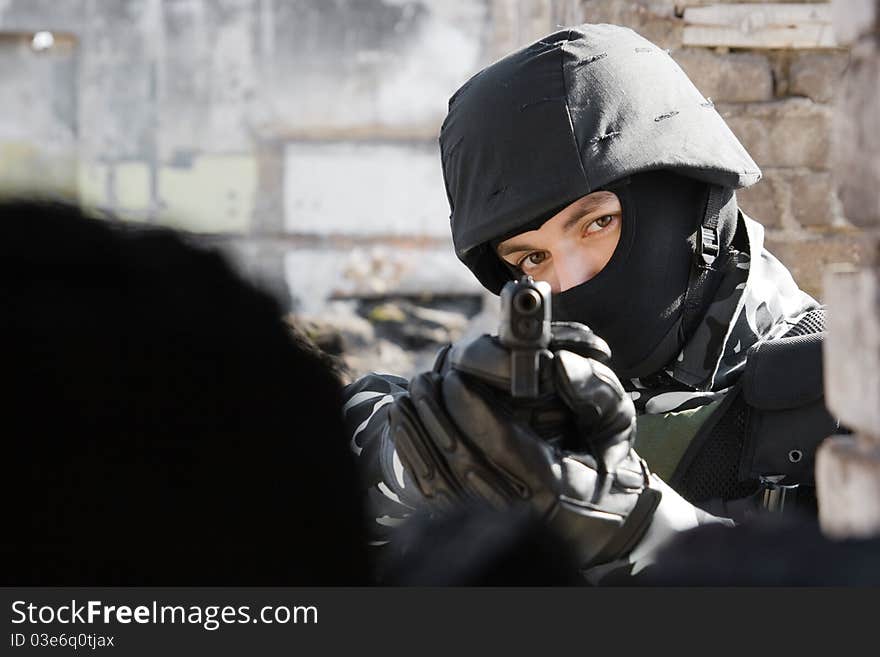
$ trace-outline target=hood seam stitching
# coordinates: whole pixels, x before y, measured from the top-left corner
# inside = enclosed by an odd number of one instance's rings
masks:
[[[560,56],[560,68],[564,97],[566,116],[568,120],[568,125],[570,137],[577,154],[577,159],[586,187],[585,194],[589,194],[592,190],[592,185],[589,177],[585,169],[581,154],[581,150],[575,133],[570,109],[569,94],[569,87],[566,73],[565,60],[566,51],[565,47],[568,41],[564,44],[559,47]],[[568,40],[571,41],[571,31],[569,29]]]

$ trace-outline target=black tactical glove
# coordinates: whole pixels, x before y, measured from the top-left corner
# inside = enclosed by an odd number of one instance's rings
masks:
[[[584,568],[623,558],[645,533],[662,494],[651,486],[649,469],[631,448],[635,430],[635,410],[614,373],[603,363],[609,356],[607,345],[583,325],[566,323],[553,325],[553,340],[541,360],[539,396],[535,399],[510,398],[510,352],[489,335],[455,345],[440,357],[434,371],[417,376],[411,383],[409,395],[398,398],[390,409],[389,426],[398,454],[430,507],[439,511],[463,503],[486,503],[498,509],[526,503],[571,544]]]

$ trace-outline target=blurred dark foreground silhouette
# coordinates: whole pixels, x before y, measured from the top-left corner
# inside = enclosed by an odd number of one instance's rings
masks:
[[[835,541],[823,536],[815,516],[806,514],[765,514],[736,527],[710,526],[700,527],[675,536],[659,554],[657,563],[628,584],[651,586],[818,586],[873,587],[880,586],[880,538]]]
[[[354,471],[340,417],[340,383],[315,353],[294,344],[275,301],[237,276],[218,253],[196,248],[171,231],[90,218],[74,207],[47,203],[9,202],[0,204],[0,298],[0,346],[6,384],[0,407],[0,432],[3,438],[2,475],[3,535],[0,541],[0,583],[7,585],[160,585],[234,584],[263,585],[355,584],[367,581],[359,502]]]
[[[635,575],[623,569],[604,578],[601,586],[646,587],[699,586],[708,587],[873,587],[880,586],[880,538],[839,541],[828,540],[821,532],[815,518],[805,514],[763,514],[735,527],[709,525],[688,530],[673,537],[658,553],[656,562]],[[502,513],[476,508],[457,512],[433,521],[418,515],[404,531],[398,545],[388,550],[387,567],[381,574],[383,583],[410,586],[452,585],[457,586],[587,586],[565,545],[527,513]]]

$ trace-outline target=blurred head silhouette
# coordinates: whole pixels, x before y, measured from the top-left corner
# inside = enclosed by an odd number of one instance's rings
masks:
[[[76,207],[50,203],[8,202],[0,204],[0,288],[3,301],[0,346],[8,386],[1,403],[3,533],[0,541],[2,584],[251,584],[270,585],[359,583],[365,575],[356,480],[340,419],[340,383],[316,355],[294,344],[274,300],[238,277],[219,254],[190,245],[177,233],[88,217]]]

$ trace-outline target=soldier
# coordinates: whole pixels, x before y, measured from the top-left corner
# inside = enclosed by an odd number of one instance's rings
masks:
[[[364,472],[375,519],[375,546],[393,542],[393,530],[418,508],[441,509],[474,499],[502,509],[524,501],[569,541],[589,579],[597,581],[614,570],[639,571],[665,537],[712,518],[661,481],[664,477],[688,499],[727,517],[753,506],[728,502],[755,495],[758,475],[809,471],[810,444],[765,446],[766,436],[749,428],[762,411],[792,412],[781,424],[830,432],[834,425],[821,406],[820,341],[794,338],[822,330],[821,305],[797,287],[787,269],[763,247],[763,228],[739,209],[734,190],[757,183],[762,173],[706,97],[702,96],[668,53],[628,29],[609,25],[583,25],[555,33],[482,70],[453,94],[439,140],[456,253],[486,288],[497,294],[505,282],[526,273],[552,285],[554,319],[570,322],[554,326],[552,374],[558,405],[579,428],[583,440],[576,449],[555,444],[545,422],[549,407],[525,408],[504,395],[506,351],[488,335],[442,353],[433,371],[411,381],[372,374],[347,388],[346,419]],[[770,373],[744,388],[744,373],[761,365]],[[772,341],[791,346],[766,358],[760,348]],[[793,369],[802,373],[798,385],[788,385]],[[638,426],[638,455],[632,448]]]

